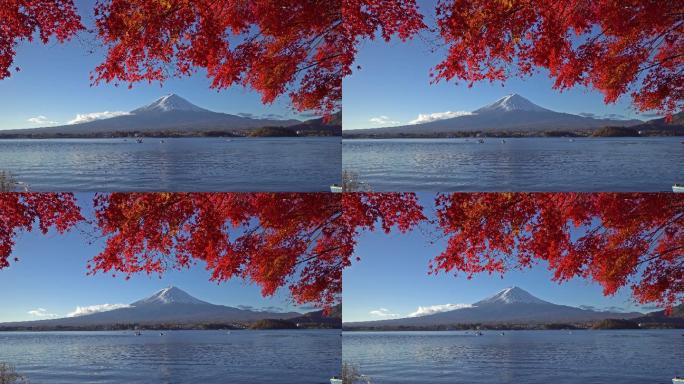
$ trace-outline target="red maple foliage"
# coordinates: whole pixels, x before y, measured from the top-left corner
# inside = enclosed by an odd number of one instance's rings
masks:
[[[73,37],[79,30],[83,29],[72,0],[3,0],[0,4],[0,80],[11,76],[10,69],[14,60],[16,45],[23,40],[32,41],[36,31],[42,43],[47,43],[51,37],[55,37],[60,43]]]
[[[299,110],[316,110],[324,114],[341,108],[342,78],[349,74],[360,37],[372,35],[381,27],[384,37],[395,33],[406,37],[409,27],[421,25],[412,0],[379,1],[357,0],[334,1],[320,0],[243,1],[237,0],[179,0],[159,1],[137,0],[99,0],[95,10],[98,34],[109,50],[106,59],[96,70],[95,82],[123,81],[132,84],[139,81],[163,80],[172,75],[188,75],[200,68],[204,68],[213,88],[222,89],[237,84],[250,87],[261,93],[263,102],[270,103],[282,94],[289,93],[294,107]]]
[[[378,35],[387,42],[395,35],[402,40],[407,40],[426,27],[423,21],[423,17],[419,10],[415,0],[342,0],[341,3],[344,21],[343,26],[348,37],[355,45],[362,39],[374,40]],[[356,51],[352,45],[346,53],[352,60],[356,53]]]
[[[448,241],[446,249],[430,263],[431,272],[464,272],[468,277],[483,272],[504,274],[507,270],[527,268],[543,260],[554,274],[554,280],[565,281],[577,277],[589,279],[599,283],[606,295],[614,294],[622,287],[630,285],[635,299],[642,303],[653,302],[667,306],[684,300],[684,197],[676,194],[566,193],[458,193],[440,195],[437,199],[438,224]]]
[[[455,78],[471,82],[486,80],[506,80],[517,66],[520,75],[529,75],[539,68],[547,69],[557,89],[566,89],[579,84],[589,86],[603,92],[606,102],[614,102],[622,95],[630,93],[637,108],[643,111],[656,110],[670,114],[684,106],[684,5],[683,1],[637,0],[616,1],[612,0],[583,1],[579,0],[440,0],[437,6],[438,28],[448,50],[447,58],[435,67],[436,78],[449,80]]]
[[[52,193],[0,193],[0,270],[10,265],[8,259],[12,253],[15,243],[15,237],[19,231],[32,231],[37,221],[39,230],[43,233],[47,233],[49,229],[53,228],[61,233],[67,231],[83,219],[72,194]]]
[[[201,260],[211,272],[211,279],[220,282],[236,277],[254,282],[261,287],[263,295],[272,295],[282,286],[288,286],[296,303],[308,302],[328,306],[339,300],[342,286],[342,269],[350,265],[356,237],[361,229],[373,229],[378,221],[386,231],[395,225],[404,231],[423,217],[414,195],[391,194],[381,195],[310,193],[213,193],[209,194],[159,193],[115,193],[110,195],[98,195],[95,200],[97,225],[107,239],[104,251],[95,257],[89,267],[91,273],[115,271],[130,275],[137,273],[162,273],[170,268],[183,269]]]

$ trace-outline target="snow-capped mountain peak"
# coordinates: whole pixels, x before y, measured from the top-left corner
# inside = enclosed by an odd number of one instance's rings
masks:
[[[181,97],[175,94],[169,94],[160,98],[148,105],[134,110],[130,113],[135,114],[154,112],[186,111],[195,112],[210,112],[207,110],[199,107],[193,104]]]
[[[513,304],[517,303],[534,304],[551,304],[534,296],[522,289],[517,287],[509,287],[488,298],[475,303],[474,306],[478,306],[496,304]]]
[[[474,113],[479,114],[495,112],[527,111],[538,112],[550,111],[535,104],[523,97],[517,94],[512,94],[504,97],[491,104],[474,111]]]
[[[177,303],[186,304],[210,304],[195,298],[184,291],[176,287],[170,286],[159,291],[147,298],[133,303],[132,306],[150,305],[169,304]]]

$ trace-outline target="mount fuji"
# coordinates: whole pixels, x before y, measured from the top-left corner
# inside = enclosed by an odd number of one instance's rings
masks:
[[[392,127],[374,128],[346,131],[349,134],[427,134],[465,132],[535,132],[588,130],[610,126],[630,126],[643,123],[639,120],[627,120],[603,119],[558,112],[542,107],[517,94],[512,94],[504,97],[491,104],[478,109],[469,114],[446,119],[417,124]]]
[[[411,317],[386,320],[346,323],[345,326],[426,326],[483,323],[493,324],[500,323],[533,323],[537,324],[571,322],[584,322],[615,318],[626,319],[640,317],[642,313],[632,312],[628,313],[587,310],[575,307],[555,304],[538,298],[518,287],[510,287],[499,292],[494,295],[462,308],[418,317]]]
[[[189,102],[176,94],[170,94],[162,97],[148,105],[131,111],[131,114],[158,113],[177,111],[204,112],[212,112],[206,109],[201,108]]]
[[[120,324],[161,324],[165,323],[186,324],[193,324],[217,322],[251,322],[264,319],[289,319],[303,316],[297,312],[290,312],[282,313],[241,309],[233,307],[212,304],[198,299],[176,287],[167,287],[146,298],[132,303],[126,307],[117,309],[78,316],[36,321],[5,323],[0,324],[1,327],[41,327],[45,328],[64,327],[77,327],[98,326]]]
[[[59,135],[63,136],[76,135],[102,135],[106,134],[139,133],[175,132],[192,133],[212,131],[221,132],[228,132],[243,131],[266,127],[288,127],[303,123],[302,121],[293,119],[284,120],[248,117],[223,113],[215,112],[196,106],[185,99],[175,94],[171,94],[162,97],[148,105],[133,110],[125,114],[114,117],[75,124],[48,127],[1,131],[3,135]]]

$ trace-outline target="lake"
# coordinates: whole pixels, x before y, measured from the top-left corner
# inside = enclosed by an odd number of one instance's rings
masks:
[[[275,331],[209,331],[166,331],[162,337],[158,332],[144,331],[142,336],[134,336],[132,332],[54,332],[36,333],[0,332],[0,361],[15,365],[17,372],[27,377],[32,384],[125,383],[202,383],[206,384],[221,383],[309,383],[313,384],[328,383],[331,376],[339,374],[341,363],[341,339],[339,330],[279,330]]]
[[[475,139],[362,139],[343,140],[343,169],[358,173],[360,180],[367,183],[375,191],[607,191],[670,191],[673,183],[684,183],[684,137],[649,138],[577,138],[572,141],[567,138],[508,138],[503,144],[501,139],[487,138],[482,145]]]
[[[584,331],[506,331],[502,337],[499,332],[487,331],[480,337],[464,332],[344,332],[343,337],[343,360],[358,364],[360,372],[372,378],[373,384],[388,383],[429,383],[433,384],[470,383],[485,383],[546,384],[550,383],[573,384],[604,384],[609,383],[632,384],[655,383],[670,384],[674,375],[684,375],[684,338],[681,330]]]
[[[0,140],[0,170],[10,171],[18,181],[28,183],[32,191],[225,191],[329,191],[330,184],[341,182],[341,146],[339,137],[313,137],[309,138],[190,138],[157,139],[147,138],[140,145],[132,139],[59,139],[37,140]]]

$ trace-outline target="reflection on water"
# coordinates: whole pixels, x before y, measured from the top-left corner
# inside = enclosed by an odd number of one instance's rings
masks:
[[[485,139],[484,144],[479,144],[476,139],[417,139],[343,140],[343,169],[355,172],[376,191],[644,191],[671,191],[672,184],[684,182],[684,146],[680,137],[663,138],[586,138],[570,140],[566,138],[526,138],[506,139],[505,144],[499,139]]]
[[[587,331],[507,331],[502,335],[498,332],[487,332],[480,337],[464,332],[345,332],[343,336],[343,359],[359,366],[362,373],[371,377],[374,384],[391,383],[425,383],[438,384],[467,383],[594,384],[617,383],[623,384],[670,383],[674,376],[684,374],[684,338],[679,330],[665,330]]]
[[[156,332],[148,331],[138,338],[131,332],[86,332],[0,333],[0,361],[10,362],[34,384],[47,383],[144,383],[148,384],[163,383],[307,383],[316,384],[328,382],[330,377],[339,373],[341,365],[341,340],[339,330],[297,330],[291,331],[220,331],[166,331],[162,337]]]
[[[341,146],[339,137],[317,138],[239,138],[227,140],[223,138],[193,138],[161,139],[146,138],[141,145],[130,139],[0,140],[0,169],[11,172],[20,181],[28,183],[33,191],[327,191],[330,184],[341,182]]]

